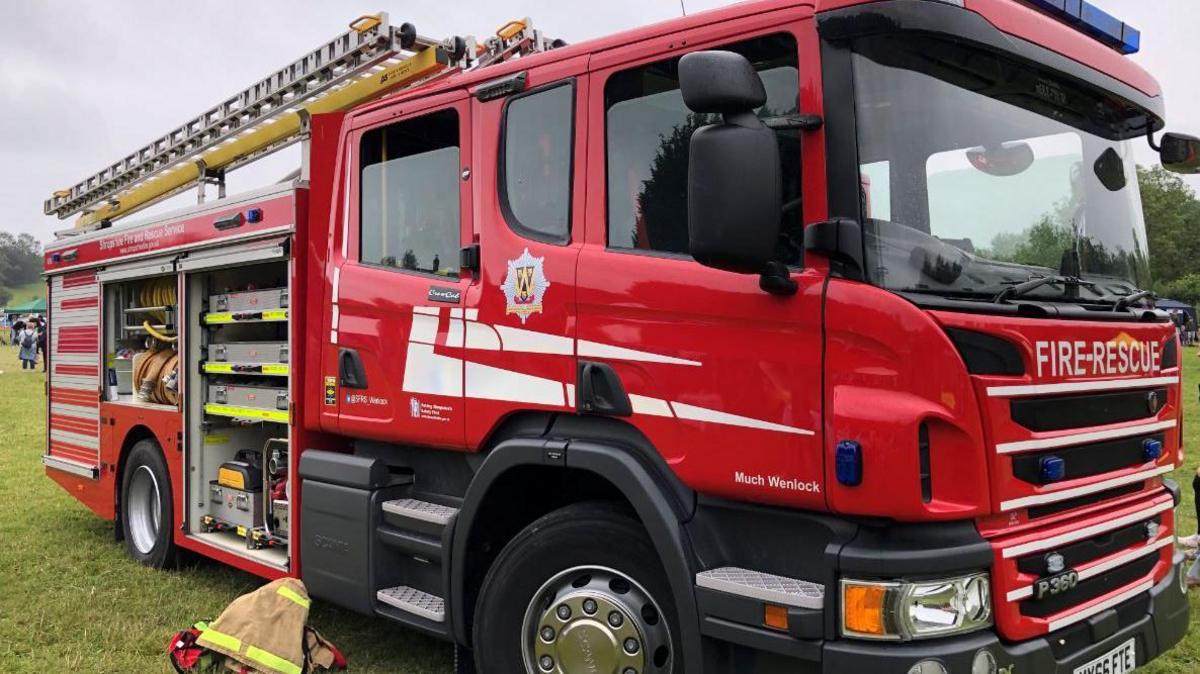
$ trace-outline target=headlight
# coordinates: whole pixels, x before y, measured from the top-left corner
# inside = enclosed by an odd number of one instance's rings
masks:
[[[966,633],[989,626],[992,619],[990,585],[986,572],[951,579],[918,581],[873,581],[846,579],[841,580],[842,601],[841,628],[843,636],[868,639],[901,640],[923,639]]]

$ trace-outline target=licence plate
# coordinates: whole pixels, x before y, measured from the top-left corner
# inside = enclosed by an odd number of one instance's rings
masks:
[[[1135,639],[1131,639],[1105,654],[1075,669],[1073,674],[1125,674],[1134,670],[1136,661]]]
[[[1079,583],[1078,572],[1069,569],[1056,575],[1035,581],[1034,588],[1035,599],[1039,600],[1049,596],[1054,596],[1072,589]]]

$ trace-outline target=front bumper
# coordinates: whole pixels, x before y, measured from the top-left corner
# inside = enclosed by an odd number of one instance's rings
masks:
[[[822,648],[821,671],[833,674],[851,672],[906,673],[917,662],[930,659],[939,661],[951,672],[970,672],[975,653],[985,648],[991,651],[1004,673],[1073,674],[1076,668],[1134,638],[1138,667],[1157,657],[1180,641],[1187,632],[1189,620],[1188,598],[1178,582],[1183,558],[1177,554],[1170,574],[1148,592],[1078,624],[1043,637],[1017,643],[1003,643],[992,631],[951,639],[906,644],[861,642],[849,640],[826,641]]]

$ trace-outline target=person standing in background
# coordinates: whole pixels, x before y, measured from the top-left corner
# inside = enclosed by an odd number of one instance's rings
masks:
[[[43,368],[43,372],[46,372],[48,363],[47,357],[47,324],[45,318],[39,317],[37,324],[37,350],[41,357]]]
[[[18,336],[17,340],[19,351],[18,356],[22,363],[22,370],[36,370],[36,363],[38,347],[38,337],[37,333],[32,320],[22,322],[23,327]]]
[[[24,330],[26,323],[22,318],[18,317],[14,319],[12,326],[12,345],[19,348],[19,343],[20,333]]]

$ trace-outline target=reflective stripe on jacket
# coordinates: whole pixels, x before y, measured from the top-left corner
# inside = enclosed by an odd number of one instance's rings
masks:
[[[304,644],[306,623],[310,605],[310,601],[303,583],[296,578],[281,578],[234,600],[216,620],[210,623],[197,640],[199,645],[221,653],[255,669],[274,674],[302,674],[305,666]]]

